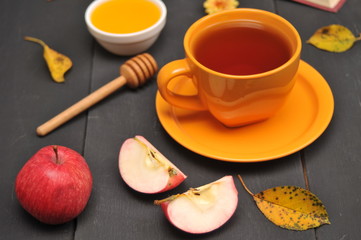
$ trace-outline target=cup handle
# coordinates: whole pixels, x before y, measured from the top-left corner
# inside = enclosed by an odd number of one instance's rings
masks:
[[[168,89],[168,85],[172,79],[180,76],[184,76],[188,78],[192,75],[190,68],[185,59],[179,59],[181,60],[176,60],[169,63],[162,67],[158,74],[157,81],[159,91],[162,97],[169,103],[174,106],[186,109],[198,111],[203,111],[207,109],[200,100],[198,96],[199,95],[187,96],[175,93]]]

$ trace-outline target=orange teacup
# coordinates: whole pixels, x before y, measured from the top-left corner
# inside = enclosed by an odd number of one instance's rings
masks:
[[[158,87],[161,95],[169,103],[177,107],[198,111],[205,110],[209,111],[215,118],[228,127],[235,127],[257,122],[270,118],[283,104],[294,86],[296,73],[299,65],[302,43],[297,30],[285,19],[273,13],[255,9],[243,9],[239,8],[206,16],[198,20],[187,30],[184,40],[185,58],[168,63],[161,69],[158,75]],[[195,86],[198,91],[198,95],[190,96],[180,95],[173,92],[168,88],[169,82],[180,76],[192,79]]]

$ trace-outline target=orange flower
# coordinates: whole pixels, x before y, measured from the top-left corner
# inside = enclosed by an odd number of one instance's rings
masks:
[[[224,10],[233,9],[237,7],[239,4],[240,3],[236,0],[206,0],[203,5],[205,9],[205,12],[209,14],[215,13]]]

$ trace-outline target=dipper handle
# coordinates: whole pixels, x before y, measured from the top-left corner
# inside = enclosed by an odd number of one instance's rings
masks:
[[[111,81],[105,85],[101,87],[89,95],[54,117],[37,128],[36,131],[39,136],[44,136],[71,119],[100,101],[122,87],[124,85],[127,83],[130,87],[135,88],[140,86],[144,84],[147,80],[154,75],[157,70],[157,63],[151,55],[144,53],[145,54],[138,55],[131,59],[127,61],[120,67],[120,71],[122,75]]]

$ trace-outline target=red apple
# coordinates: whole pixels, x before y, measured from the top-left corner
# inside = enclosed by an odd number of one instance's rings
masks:
[[[121,177],[126,183],[129,186],[135,190],[144,193],[157,193],[169,190],[177,186],[185,180],[186,176],[173,164],[165,157],[150,143],[142,136],[135,136],[137,137],[128,139],[122,144],[119,155],[119,169]]]
[[[220,227],[228,221],[234,213],[238,204],[238,193],[233,180],[233,176],[226,176],[216,181],[200,187],[192,188],[185,193],[174,195],[162,200],[156,200],[154,204],[161,205],[163,211],[168,220],[176,227],[186,232],[197,234],[207,233]]]
[[[41,222],[49,224],[59,224],[67,222],[78,216],[84,209],[89,199],[92,188],[92,176],[89,168],[85,160],[80,154],[73,150],[62,146],[57,146],[47,146],[41,149],[29,159],[20,171],[17,176],[15,184],[15,191],[18,199],[22,207],[33,216]]]

